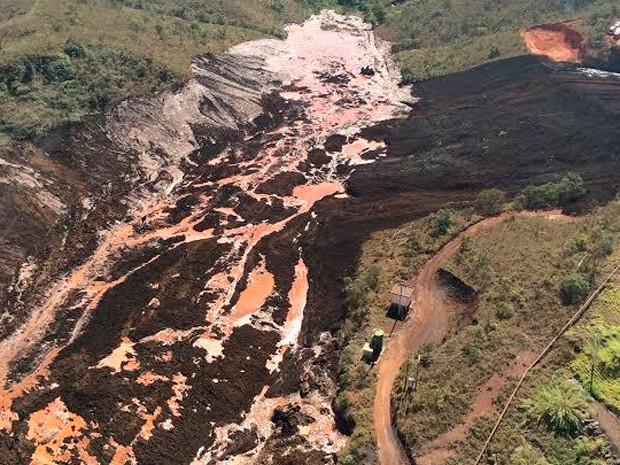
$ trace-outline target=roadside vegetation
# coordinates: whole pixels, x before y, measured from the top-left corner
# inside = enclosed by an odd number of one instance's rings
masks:
[[[524,208],[532,210],[552,207],[565,206],[581,198],[585,193],[584,183],[582,179],[579,175],[572,173],[567,173],[562,177],[554,181],[545,184],[529,186],[522,190],[516,201]]]
[[[412,455],[428,452],[439,441],[449,454],[437,462],[452,465],[473,463],[501,408],[525,367],[547,344],[620,257],[616,244],[620,236],[620,201],[615,201],[575,221],[554,221],[544,218],[515,217],[463,242],[461,248],[450,260],[445,268],[478,291],[474,312],[466,326],[455,325],[443,344],[423,347],[420,354],[412,354],[395,385],[393,404],[397,410],[397,426]],[[620,365],[617,354],[620,349],[620,287],[614,285],[599,298],[585,319],[562,338],[558,346],[525,382],[489,449],[489,456],[482,463],[541,465],[579,464],[600,465],[609,457],[610,445],[593,422],[595,415],[592,405],[593,397],[615,412],[620,411]],[[474,413],[469,409],[487,392],[494,392],[491,411]],[[444,444],[440,438],[463,423],[467,425],[467,431]],[[418,372],[416,390],[405,389],[404,375]],[[594,359],[594,373],[590,383]]]
[[[374,329],[384,329],[387,338],[394,325],[394,321],[386,317],[392,288],[395,283],[409,283],[419,268],[446,243],[454,237],[464,226],[477,218],[476,214],[471,210],[464,209],[459,211],[443,210],[394,230],[388,230],[376,233],[364,244],[362,257],[358,269],[346,282],[348,317],[341,331],[341,338],[343,349],[340,364],[339,383],[340,389],[334,404],[340,429],[351,436],[346,450],[342,452],[341,463],[348,465],[365,463],[365,459],[372,463],[375,455],[375,443],[372,413],[375,393],[376,370],[361,360],[363,343],[368,342]]]

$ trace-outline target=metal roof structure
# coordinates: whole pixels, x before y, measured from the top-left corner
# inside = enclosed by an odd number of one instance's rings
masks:
[[[398,305],[404,307],[408,307],[411,302],[414,290],[413,288],[402,284],[396,284],[393,288],[391,294],[391,305]]]

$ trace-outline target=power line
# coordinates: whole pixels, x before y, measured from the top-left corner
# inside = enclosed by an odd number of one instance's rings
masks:
[[[601,284],[589,297],[586,301],[571,318],[525,371],[508,399],[505,406],[483,446],[478,456],[474,465],[479,465],[506,414],[512,402],[527,376],[534,367],[546,356],[553,346],[559,339],[574,323],[580,319],[603,289],[618,271],[620,271],[620,265],[618,265],[605,279]]]

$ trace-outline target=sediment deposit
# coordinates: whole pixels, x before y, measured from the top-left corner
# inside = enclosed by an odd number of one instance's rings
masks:
[[[347,440],[335,427],[331,405],[335,396],[339,353],[338,326],[346,316],[342,279],[353,271],[362,241],[374,230],[393,227],[445,207],[458,207],[486,187],[500,187],[511,193],[528,184],[544,182],[569,169],[581,173],[590,192],[580,207],[605,199],[618,186],[617,154],[620,105],[618,81],[548,68],[532,57],[507,60],[416,86],[417,104],[390,62],[386,46],[376,41],[367,23],[326,12],[290,29],[287,41],[261,40],[237,46],[224,55],[198,57],[194,63],[195,78],[177,93],[123,103],[104,118],[69,129],[35,145],[22,144],[0,167],[1,178],[15,176],[20,187],[1,208],[13,212],[14,224],[2,238],[13,253],[2,260],[1,300],[5,309],[0,346],[0,453],[7,464],[81,462],[92,464],[329,464]],[[359,72],[368,65],[375,71],[371,76]]]

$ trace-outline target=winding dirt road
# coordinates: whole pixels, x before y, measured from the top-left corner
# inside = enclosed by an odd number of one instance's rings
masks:
[[[390,338],[378,365],[378,380],[374,406],[374,420],[380,463],[384,465],[408,465],[409,461],[392,425],[390,402],[393,384],[407,355],[419,349],[422,343],[429,341],[440,342],[448,328],[448,312],[434,293],[433,286],[437,271],[459,248],[464,238],[473,236],[512,217],[543,217],[551,220],[574,221],[575,218],[567,216],[558,211],[518,212],[507,212],[498,216],[487,218],[470,226],[447,244],[425,264],[415,279],[414,288],[415,307],[413,315],[409,318],[395,335]]]

